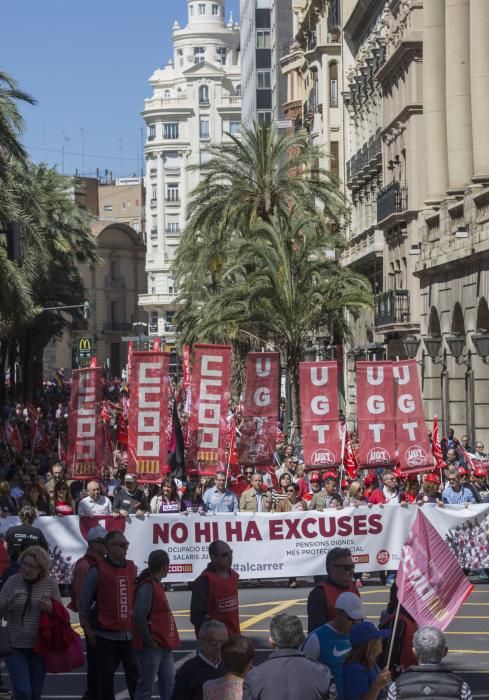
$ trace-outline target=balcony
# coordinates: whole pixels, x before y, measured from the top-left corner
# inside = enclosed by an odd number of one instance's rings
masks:
[[[150,201],[150,207],[153,208],[151,209],[156,208],[157,204],[157,200],[156,198],[152,198]]]
[[[391,290],[375,295],[375,328],[386,327],[404,326],[410,324],[410,301],[409,290]]]
[[[399,181],[394,181],[379,191],[377,199],[377,221],[380,222],[393,215],[407,211],[408,207],[408,189],[406,185],[402,185]]]
[[[346,164],[347,176],[347,180],[350,185],[355,178],[359,180],[370,179],[380,169],[382,152],[382,144],[380,130],[373,135],[369,139]]]
[[[132,324],[127,322],[111,321],[104,323],[104,332],[127,332],[132,330]]]

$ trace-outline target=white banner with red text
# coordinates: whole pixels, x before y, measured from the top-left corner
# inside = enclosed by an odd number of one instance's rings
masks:
[[[60,582],[69,582],[74,564],[85,552],[87,532],[99,522],[107,529],[123,531],[130,544],[127,556],[141,569],[145,566],[151,551],[160,548],[168,552],[170,560],[169,582],[193,580],[208,565],[208,544],[217,539],[226,540],[233,550],[233,566],[243,579],[290,577],[308,577],[325,574],[325,558],[328,551],[337,546],[351,548],[357,572],[385,571],[398,569],[402,549],[420,507],[391,505],[333,510],[268,514],[248,513],[209,515],[204,516],[175,514],[122,518],[107,516],[96,518],[71,516],[38,518],[34,524],[43,530],[50,547],[53,576]],[[423,513],[453,551],[461,566],[475,570],[489,568],[489,555],[486,532],[489,528],[489,504],[477,504],[466,508],[462,506],[423,506]],[[19,523],[17,518],[0,518],[0,539],[10,526]]]

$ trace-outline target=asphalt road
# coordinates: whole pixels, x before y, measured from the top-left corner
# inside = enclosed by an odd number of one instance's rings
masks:
[[[445,661],[447,666],[461,674],[471,687],[475,698],[489,698],[489,583],[477,583],[474,590],[446,632],[450,652]],[[270,619],[277,613],[286,612],[298,615],[307,628],[306,603],[311,584],[305,581],[298,589],[289,589],[285,580],[271,582],[259,587],[245,583],[240,590],[241,631],[253,640],[256,650],[255,664],[263,662],[270,652],[268,640]],[[178,665],[195,652],[196,643],[193,629],[189,621],[189,608],[190,594],[186,586],[179,586],[167,595],[175,615],[183,645],[174,655]],[[44,700],[66,700],[82,698],[85,688],[84,672],[80,671],[56,677],[50,674],[47,678],[43,695]],[[362,599],[368,611],[369,619],[377,623],[381,612],[385,608],[389,590],[372,579],[361,591]],[[117,699],[128,698],[122,672],[118,672],[116,679]]]

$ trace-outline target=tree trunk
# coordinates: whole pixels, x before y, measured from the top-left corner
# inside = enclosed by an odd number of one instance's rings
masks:
[[[292,436],[300,434],[301,424],[300,404],[299,381],[299,361],[294,353],[288,356],[287,363],[287,372],[290,389],[292,425]]]

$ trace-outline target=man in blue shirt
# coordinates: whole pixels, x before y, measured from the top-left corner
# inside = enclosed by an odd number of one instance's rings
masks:
[[[458,469],[450,469],[448,473],[448,479],[447,477],[448,484],[443,492],[443,501],[447,504],[456,504],[463,505],[467,503],[475,503],[476,501],[474,496],[471,490],[462,484],[460,475]]]
[[[339,595],[335,603],[335,617],[327,623],[319,627],[308,635],[301,649],[307,657],[321,662],[328,666],[332,673],[335,681],[338,700],[344,700],[342,668],[345,658],[351,648],[349,633],[354,624],[363,620],[366,615],[360,598],[352,592],[344,592]]]
[[[239,511],[239,503],[237,497],[233,492],[226,488],[226,473],[218,470],[215,477],[215,486],[207,489],[203,496],[203,500],[205,511],[217,513],[235,512]]]

